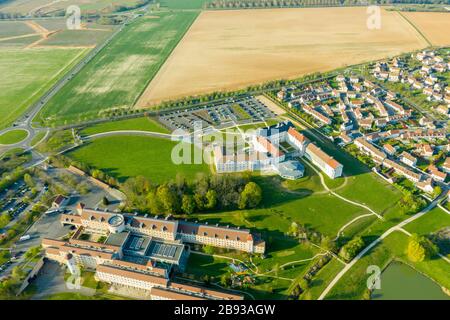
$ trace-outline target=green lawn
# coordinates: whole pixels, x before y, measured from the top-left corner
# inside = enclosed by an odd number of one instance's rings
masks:
[[[210,172],[207,165],[186,164],[176,165],[172,162],[171,155],[172,149],[178,143],[169,140],[156,138],[133,136],[118,136],[116,137],[105,137],[96,139],[67,154],[70,157],[100,169],[117,178],[122,182],[129,177],[141,175],[148,177],[151,181],[156,183],[165,182],[175,178],[178,173],[182,174],[187,178],[194,178],[197,172]]]
[[[1,135],[0,136],[0,144],[8,145],[17,143],[23,140],[28,136],[28,132],[25,130],[18,129],[16,130],[9,131]]]
[[[98,294],[91,296],[87,296],[79,293],[71,292],[62,292],[64,293],[59,293],[48,296],[43,299],[44,300],[127,300],[127,298],[122,298],[122,297],[110,294]]]
[[[87,127],[80,132],[84,136],[92,135],[93,134],[111,131],[124,130],[133,130],[148,131],[165,133],[169,133],[169,131],[156,121],[147,117],[139,117],[141,118],[136,118],[117,121],[102,123]]]
[[[216,223],[229,224],[251,228],[263,234],[266,239],[274,235],[280,235],[289,230],[290,225],[294,222],[305,225],[324,234],[334,238],[340,228],[353,218],[359,215],[369,213],[365,210],[345,202],[328,193],[320,193],[321,188],[320,184],[314,176],[311,178],[306,177],[302,179],[304,183],[296,182],[294,191],[289,192],[281,185],[282,179],[276,176],[272,177],[255,177],[258,183],[263,189],[263,205],[259,208],[247,210],[232,211],[217,213],[204,213],[195,215],[195,219],[204,220]]]
[[[132,106],[165,61],[197,16],[198,12],[157,12],[153,17],[143,16],[127,26],[79,73],[60,91],[53,97],[40,113],[42,120],[59,123],[78,121],[89,117],[96,118],[102,110],[114,108],[128,108]],[[153,18],[156,14],[160,18]]]
[[[43,139],[46,134],[46,132],[39,132],[39,133],[35,135],[31,141],[31,145],[34,146]]]
[[[448,214],[443,210],[437,207],[432,210],[420,218],[414,221],[407,225],[406,225],[405,229],[411,233],[416,233],[422,235],[426,235],[437,231],[445,227],[450,227],[450,214]]]
[[[8,126],[14,121],[47,90],[72,66],[90,49],[29,49],[25,50],[21,49],[16,49],[0,48],[0,55],[0,92],[0,129]]]
[[[258,271],[269,276],[257,276],[255,284],[247,288],[241,290],[248,292],[258,299],[287,299],[288,291],[293,282],[287,279],[294,280],[305,272],[311,261],[300,261],[302,260],[309,259],[319,252],[317,249],[307,244],[300,244],[295,240],[285,237],[280,237],[274,240],[264,260],[256,256],[252,258],[253,263],[258,267]],[[208,275],[213,277],[212,282],[218,282],[221,275],[233,271],[229,266],[232,260],[210,256],[206,256],[193,253],[190,255],[187,268],[184,275],[192,279],[201,280],[204,275]],[[241,260],[253,268],[247,256],[236,252],[222,253],[221,255],[233,257]],[[283,265],[290,262],[297,262],[284,266]],[[271,271],[278,267],[278,271]],[[280,279],[276,277],[281,277],[286,279]]]

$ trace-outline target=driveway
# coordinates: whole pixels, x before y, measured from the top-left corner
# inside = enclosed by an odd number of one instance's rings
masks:
[[[64,279],[65,269],[56,262],[52,261],[46,261],[44,265],[39,272],[37,276],[32,283],[36,288],[36,294],[30,299],[35,300],[39,300],[51,295],[64,292],[74,292],[82,294],[82,295],[91,296],[95,294],[95,290],[90,288],[82,287],[78,289],[74,289],[68,288]]]

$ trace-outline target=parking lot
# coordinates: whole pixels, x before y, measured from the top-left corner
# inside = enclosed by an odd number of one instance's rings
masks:
[[[164,125],[173,130],[180,129],[190,132],[194,130],[194,123],[201,122],[202,128],[211,127],[222,128],[230,125],[234,123],[247,123],[258,122],[277,116],[266,106],[263,103],[251,96],[237,99],[229,99],[224,103],[175,111],[160,115],[159,119]]]

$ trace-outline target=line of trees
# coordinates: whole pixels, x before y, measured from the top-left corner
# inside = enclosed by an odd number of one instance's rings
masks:
[[[240,9],[250,8],[281,8],[302,7],[309,6],[307,7],[326,6],[351,6],[376,4],[380,5],[389,4],[448,4],[448,1],[442,0],[363,0],[365,1],[359,0],[216,0],[206,3],[206,7],[212,9],[235,9],[242,8]]]
[[[152,214],[191,214],[195,212],[212,211],[219,209],[240,209],[253,208],[259,205],[262,200],[262,191],[259,185],[250,179],[250,176],[246,174],[238,175],[214,175],[198,174],[196,178],[192,181],[188,181],[181,175],[177,175],[174,181],[159,184],[155,184],[145,177],[141,176],[129,178],[126,182],[121,185],[121,189],[127,196],[127,208],[124,210],[133,210],[137,209],[141,212],[148,212]]]

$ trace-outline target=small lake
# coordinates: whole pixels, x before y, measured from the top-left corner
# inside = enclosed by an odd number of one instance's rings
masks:
[[[373,290],[372,295],[372,300],[450,300],[450,296],[447,295],[442,291],[440,286],[425,276],[421,274],[409,266],[405,264],[397,262],[393,262],[385,269],[381,275],[381,290]]]

